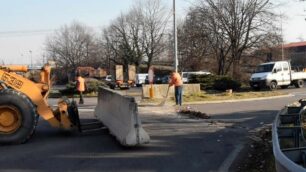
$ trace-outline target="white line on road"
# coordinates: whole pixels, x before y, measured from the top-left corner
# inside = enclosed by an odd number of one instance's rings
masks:
[[[79,107],[78,111],[81,112],[94,112],[94,109],[80,109]]]
[[[306,93],[304,92],[292,92],[294,93],[290,93],[296,96],[297,95],[306,95]]]
[[[245,146],[242,144],[238,144],[234,150],[234,151],[231,152],[231,153],[225,160],[220,167],[219,166],[218,172],[225,172],[229,171],[229,169],[233,162],[236,158],[237,156],[243,148]]]

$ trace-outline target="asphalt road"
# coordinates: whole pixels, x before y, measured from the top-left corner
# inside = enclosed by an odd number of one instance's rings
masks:
[[[289,89],[283,90],[293,94],[293,96],[284,98],[230,103],[224,103],[197,105],[191,105],[192,108],[205,112],[212,116],[213,120],[225,121],[226,123],[203,120],[195,120],[177,116],[172,106],[158,107],[140,107],[139,109],[145,130],[151,135],[151,143],[142,147],[134,148],[126,148],[119,145],[113,136],[109,135],[108,131],[104,130],[88,133],[82,133],[67,131],[63,131],[52,128],[45,122],[40,119],[35,135],[27,144],[7,146],[0,146],[0,171],[203,171],[224,171],[229,169],[231,163],[242,148],[247,142],[247,136],[254,130],[265,124],[271,124],[276,114],[284,105],[306,96],[306,88],[301,89]],[[80,106],[80,112],[83,123],[93,118],[93,109],[96,102],[95,98],[85,99],[85,105]],[[56,99],[50,99],[51,104],[55,103]]]

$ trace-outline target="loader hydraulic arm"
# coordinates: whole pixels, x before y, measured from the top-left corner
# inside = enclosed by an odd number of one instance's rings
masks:
[[[36,83],[23,76],[16,73],[17,72],[27,72],[28,70],[26,66],[0,66],[0,79],[1,85],[0,89],[7,87],[20,92],[26,95],[33,103],[36,107],[37,112],[40,116],[51,124],[51,126],[56,127],[68,129],[71,128],[72,124],[68,118],[68,115],[64,115],[67,111],[67,107],[64,105],[58,108],[62,110],[60,110],[59,115],[56,115],[54,111],[49,107],[47,100],[51,85],[50,76],[51,67],[47,64],[41,69],[40,76],[40,82]],[[59,105],[64,103],[62,101]]]
[[[8,65],[6,66],[0,66],[0,69],[8,72],[26,72],[28,71],[28,67],[27,66],[19,65]]]

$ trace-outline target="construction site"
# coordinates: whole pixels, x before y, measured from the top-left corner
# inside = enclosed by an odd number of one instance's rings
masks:
[[[0,155],[0,172],[32,172],[59,171],[94,172],[98,171],[147,172],[189,171],[196,172],[306,172],[306,86],[306,42],[305,1],[261,0],[178,0],[104,1],[94,0],[87,2],[80,0],[69,0],[65,1],[45,0],[41,2],[32,0],[24,1],[3,1],[0,7],[2,25],[0,29]]]

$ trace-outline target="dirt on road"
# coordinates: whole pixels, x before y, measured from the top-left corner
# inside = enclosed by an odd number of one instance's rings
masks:
[[[272,146],[272,142],[271,127],[270,125],[267,125],[251,134],[249,138],[249,144],[241,151],[240,155],[232,165],[230,171],[239,172],[276,172]]]

